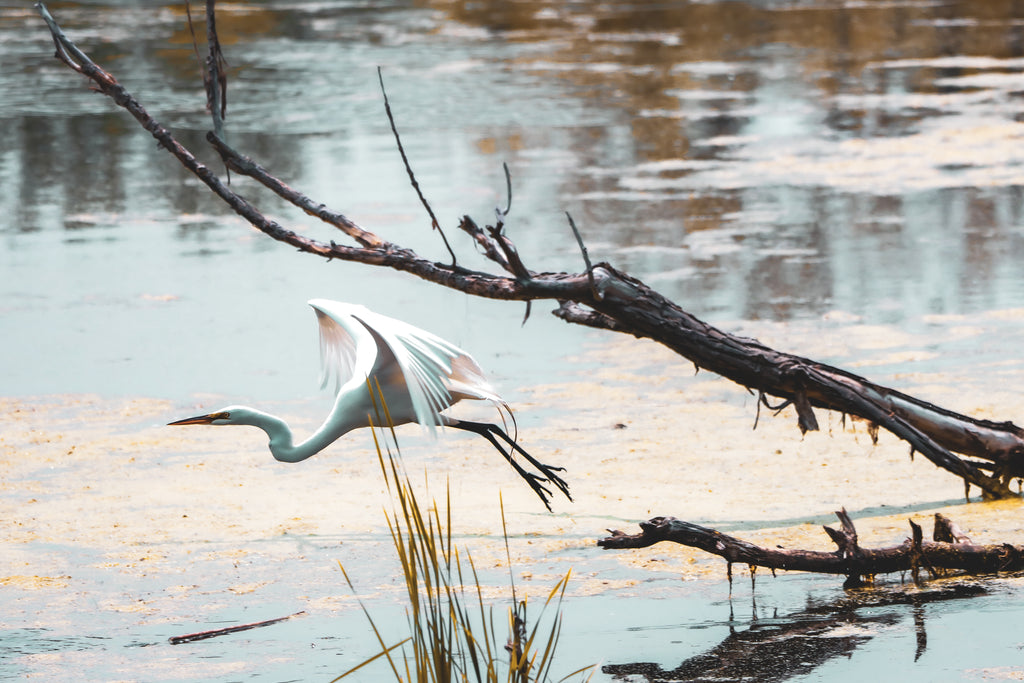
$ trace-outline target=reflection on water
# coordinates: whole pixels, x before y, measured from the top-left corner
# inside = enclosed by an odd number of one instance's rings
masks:
[[[1014,3],[873,4],[728,2],[631,5],[519,7],[491,14],[495,3],[460,3],[454,16],[484,25],[497,34],[549,46],[515,60],[545,80],[565,80],[590,106],[618,112],[614,125],[584,127],[573,139],[578,171],[563,180],[562,195],[581,207],[591,238],[607,242],[617,261],[700,312],[746,318],[789,319],[838,308],[891,322],[922,313],[952,313],[1016,305],[1022,293],[1020,278],[1008,275],[1022,247],[1020,231],[1022,164],[1020,115],[1022,27]]]
[[[510,162],[516,187],[513,234],[536,268],[579,269],[579,260],[559,210],[572,210],[594,252],[654,284],[700,316],[786,320],[838,309],[894,323],[926,313],[960,313],[1012,306],[1024,295],[1020,271],[1023,149],[1020,119],[1024,27],[1011,3],[798,3],[750,2],[627,4],[440,2],[420,3],[227,4],[220,18],[231,70],[229,125],[235,144],[283,176],[385,233],[432,254],[437,250],[403,181],[382,117],[372,69],[383,65],[398,117],[422,183],[450,223],[465,210],[485,219],[501,194],[500,162]],[[194,254],[236,253],[211,234],[224,210],[160,154],[124,114],[83,91],[81,81],[54,62],[40,22],[24,7],[0,13],[4,58],[0,182],[5,261],[33,247],[26,233],[47,231],[46,245],[73,262],[83,241],[136,239],[113,227],[127,216],[179,222],[175,236]],[[180,6],[98,5],[56,10],[69,32],[141,97],[158,117],[197,147],[205,126],[190,36]],[[268,206],[305,225],[304,219],[271,201]]]
[[[926,606],[950,600],[976,599],[989,593],[985,587],[976,584],[952,582],[948,585],[937,584],[917,591],[879,589],[859,591],[826,604],[814,604],[791,614],[758,618],[755,604],[755,615],[745,629],[737,629],[730,623],[728,636],[713,648],[696,656],[689,656],[678,666],[670,670],[649,662],[604,665],[601,670],[619,680],[644,681],[648,683],[667,681],[785,681],[812,674],[823,675],[817,670],[837,659],[853,659],[856,650],[874,639],[903,629],[903,622],[912,621],[914,653],[911,660],[918,662],[928,649]],[[823,676],[828,680],[837,680],[830,671]],[[893,671],[887,668],[887,676],[894,677]]]

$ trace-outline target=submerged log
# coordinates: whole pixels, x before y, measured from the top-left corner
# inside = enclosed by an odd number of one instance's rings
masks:
[[[815,408],[837,411],[870,421],[874,435],[881,426],[936,464],[964,480],[967,494],[973,484],[990,498],[1012,496],[1011,480],[1024,478],[1024,430],[1010,422],[981,420],[950,411],[832,366],[768,348],[756,340],[733,335],[701,321],[642,282],[604,262],[592,264],[581,236],[570,216],[568,223],[579,243],[585,271],[573,274],[530,271],[505,229],[504,221],[511,208],[511,184],[505,171],[510,196],[507,208],[496,210],[496,224],[481,228],[467,215],[457,226],[496,268],[497,274],[461,267],[426,199],[419,194],[433,229],[439,233],[453,262],[439,263],[382,238],[334,210],[292,188],[251,159],[233,149],[223,137],[227,79],[219,67],[223,60],[216,37],[213,3],[207,5],[209,55],[205,82],[214,130],[206,136],[230,171],[252,177],[273,193],[337,229],[354,243],[350,245],[319,241],[293,231],[266,217],[250,200],[243,198],[159,123],[111,74],[97,65],[66,36],[42,3],[37,5],[50,30],[61,62],[92,81],[97,89],[131,114],[165,149],[240,216],[272,238],[317,257],[388,267],[473,296],[527,302],[527,317],[533,300],[557,301],[553,314],[568,322],[629,334],[661,343],[695,364],[757,392],[759,403],[776,410],[792,405],[801,431],[819,429]],[[384,94],[384,102],[400,152],[402,147]],[[402,153],[411,182],[419,191],[413,173]],[[781,401],[776,405],[769,404],[769,395]]]
[[[765,548],[703,526],[668,517],[656,517],[640,523],[641,533],[630,535],[623,532],[609,530],[612,535],[597,542],[604,549],[626,549],[647,547],[663,541],[694,547],[725,558],[729,563],[742,563],[754,567],[843,575],[847,576],[846,586],[854,586],[873,575],[910,571],[915,581],[919,581],[919,570],[924,567],[934,577],[942,570],[959,570],[971,573],[991,573],[1024,569],[1024,545],[999,544],[995,545],[975,545],[946,517],[937,513],[934,541],[923,541],[922,528],[910,519],[912,536],[897,546],[870,550],[860,546],[854,524],[844,509],[835,513],[840,521],[840,529],[822,527],[838,547],[834,552]]]

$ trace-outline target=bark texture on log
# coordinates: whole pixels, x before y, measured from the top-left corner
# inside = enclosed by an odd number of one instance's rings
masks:
[[[1024,569],[1024,545],[975,545],[946,517],[937,513],[933,541],[923,541],[922,528],[910,519],[912,537],[897,546],[879,549],[868,549],[860,547],[854,525],[846,511],[835,512],[840,521],[840,529],[823,527],[838,548],[833,552],[765,548],[702,526],[669,517],[656,517],[640,523],[641,533],[632,535],[619,531],[610,531],[610,536],[598,541],[598,545],[607,549],[643,548],[664,541],[677,543],[721,556],[730,563],[742,563],[753,567],[845,575],[849,586],[858,585],[865,578],[880,574],[910,571],[915,581],[919,581],[919,570],[925,568],[934,576],[941,570],[960,570],[972,573],[991,573]]]
[[[950,411],[832,366],[768,348],[756,340],[732,335],[705,323],[638,280],[604,262],[592,264],[574,222],[568,223],[578,240],[585,269],[582,273],[540,273],[529,270],[504,229],[504,219],[511,208],[511,181],[508,207],[496,211],[497,223],[481,228],[467,215],[458,226],[499,270],[495,273],[462,268],[424,198],[420,198],[453,257],[450,264],[435,262],[382,238],[334,210],[292,188],[251,159],[232,148],[224,138],[223,120],[227,83],[214,23],[213,2],[207,4],[209,55],[205,81],[214,130],[206,136],[229,170],[253,178],[282,198],[337,229],[354,242],[354,246],[319,241],[291,231],[265,216],[173,137],[113,76],[95,64],[66,36],[42,3],[38,6],[57,47],[57,59],[95,83],[95,87],[131,114],[161,145],[241,217],[272,238],[319,257],[388,267],[474,296],[528,302],[545,299],[559,302],[553,314],[569,322],[655,340],[701,367],[757,392],[760,402],[773,409],[793,405],[801,431],[818,429],[815,407],[860,417],[910,443],[911,453],[920,452],[932,462],[963,479],[967,494],[973,484],[987,497],[1011,497],[1011,480],[1024,478],[1024,430],[1012,423],[981,420]],[[769,395],[781,400],[775,407],[768,403]]]

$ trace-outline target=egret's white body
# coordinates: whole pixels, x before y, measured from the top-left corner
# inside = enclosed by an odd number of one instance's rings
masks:
[[[295,445],[291,430],[281,418],[244,406],[231,406],[215,412],[170,423],[174,425],[206,424],[256,426],[268,434],[270,452],[279,461],[298,462],[309,458],[352,430],[378,424],[381,405],[376,405],[371,390],[379,391],[391,422],[395,425],[415,422],[434,432],[438,426],[448,426],[475,432],[488,439],[537,493],[549,508],[548,491],[540,482],[549,481],[569,497],[567,484],[549,467],[535,460],[497,425],[458,420],[441,413],[462,399],[488,400],[510,414],[507,404],[487,382],[480,367],[467,352],[439,337],[401,321],[375,313],[362,306],[321,299],[309,301],[318,318],[324,385],[333,380],[336,384],[336,401],[324,423],[306,440]],[[515,452],[522,455],[542,473],[543,477],[525,471],[514,457]],[[509,446],[507,451],[495,437],[499,437]]]

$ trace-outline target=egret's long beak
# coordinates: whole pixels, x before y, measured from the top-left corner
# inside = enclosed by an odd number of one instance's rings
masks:
[[[206,424],[212,424],[213,421],[217,419],[222,419],[227,417],[227,413],[219,412],[184,419],[168,423],[168,426],[195,425]]]

